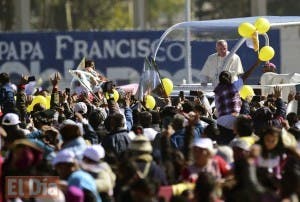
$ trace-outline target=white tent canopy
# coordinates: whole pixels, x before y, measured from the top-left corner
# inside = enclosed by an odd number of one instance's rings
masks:
[[[222,33],[223,38],[229,37],[237,39],[241,38],[237,31],[240,24],[244,22],[255,23],[256,19],[260,17],[263,17],[269,20],[271,28],[277,28],[287,26],[300,25],[300,16],[257,16],[253,17],[248,17],[238,18],[224,19],[212,20],[200,21],[196,21],[182,22],[174,25],[167,29],[160,38],[159,42],[155,50],[154,60],[156,56],[160,46],[165,39],[172,31],[177,30],[184,30],[188,28],[191,31],[200,34],[213,36]]]

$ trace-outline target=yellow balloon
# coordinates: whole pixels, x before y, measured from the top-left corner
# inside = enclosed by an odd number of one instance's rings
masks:
[[[117,92],[114,88],[113,90],[113,94],[114,100],[116,103],[119,99],[119,95],[118,90]],[[108,98],[109,100],[109,95],[107,91],[105,94],[107,100]]]
[[[151,110],[154,109],[154,108],[156,104],[156,102],[153,96],[149,95],[147,95],[145,99],[145,106],[146,108]]]
[[[47,105],[47,101],[45,97],[41,95],[37,95],[39,96],[34,96],[33,99],[32,103],[27,107],[27,112],[31,112],[32,111],[34,106],[39,103],[40,104],[44,106],[46,109]]]
[[[243,22],[245,23],[240,24],[238,28],[238,33],[243,37],[250,38],[255,31],[256,31],[256,28],[251,24],[247,22]]]
[[[259,59],[262,61],[268,61],[272,59],[274,57],[275,53],[274,49],[270,46],[265,46],[262,48],[261,49],[259,53]]]
[[[264,18],[258,18],[255,22],[255,24],[254,25],[260,35],[261,34],[266,33],[270,28],[270,24],[268,20]]]
[[[168,97],[170,95],[173,90],[173,82],[168,78],[163,78],[162,81],[162,83],[164,87],[165,91]]]
[[[254,91],[252,87],[248,85],[243,85],[239,92],[241,98],[245,100],[247,100],[245,99],[249,96],[253,96],[255,95]]]

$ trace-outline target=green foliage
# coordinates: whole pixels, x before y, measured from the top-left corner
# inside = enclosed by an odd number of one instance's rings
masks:
[[[63,31],[68,30],[66,10],[66,2],[70,2],[72,25],[72,30],[110,30],[133,29],[133,3],[136,0],[31,0],[31,27],[35,30],[59,30]],[[251,0],[191,0],[192,5],[192,11],[196,20],[215,19],[250,16],[251,6]],[[145,12],[146,20],[146,27],[149,29],[164,29],[174,24],[184,20],[185,0],[145,0],[146,8]],[[298,15],[300,8],[300,0],[267,0],[268,15]],[[12,30],[14,23],[14,0],[0,0],[0,30]]]
[[[109,21],[106,25],[106,29],[114,30],[127,29],[132,29],[133,27],[133,18],[130,14],[128,6],[125,3],[128,3],[126,2],[122,4],[116,4],[111,15],[115,17],[111,17]]]
[[[30,23],[33,30],[58,30],[63,31],[68,30],[66,4],[69,2],[71,13],[71,26],[73,30],[110,30],[133,29],[133,6],[134,0],[31,0],[30,4],[31,8],[31,16]],[[146,24],[148,29],[159,29],[168,27],[182,20],[184,15],[184,4],[185,0],[145,0],[146,8],[145,14],[146,18]],[[1,28],[5,30],[11,30],[14,24],[13,13],[13,0],[0,0],[0,17]]]
[[[195,3],[195,14],[196,18],[201,19],[199,20],[214,19],[232,18],[239,17],[243,17],[250,16],[251,8],[251,0],[229,0],[231,1],[223,0],[196,0]]]
[[[300,6],[300,1],[298,0],[283,0],[285,1],[279,0],[269,0],[268,3],[268,10],[267,14],[269,15],[280,16],[299,16]]]
[[[11,30],[13,25],[13,14],[14,16],[13,1],[11,0],[0,0],[0,30]]]
[[[195,0],[195,14],[196,18],[200,20],[209,19],[216,19],[227,18],[242,17],[251,16],[251,0],[229,0],[231,1],[225,0]],[[284,16],[298,16],[300,8],[300,0],[267,0],[267,15]]]
[[[148,8],[147,17],[148,23],[151,28],[165,28],[179,22],[176,22],[175,17],[177,17],[181,14],[183,16],[184,16],[185,2],[185,0],[146,0],[146,1]],[[163,19],[162,24],[158,23],[159,19]]]
[[[84,30],[128,28],[132,24],[129,17],[128,12],[127,4],[119,0],[70,0],[71,15],[72,21],[72,26],[73,30]],[[36,29],[67,30],[66,9],[66,0],[31,0],[31,5],[33,17],[37,19],[31,23],[33,28]]]

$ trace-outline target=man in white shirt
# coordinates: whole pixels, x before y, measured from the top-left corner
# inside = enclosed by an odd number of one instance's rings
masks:
[[[207,83],[213,83],[216,85],[219,79],[219,77],[218,79],[220,73],[225,70],[230,72],[232,76],[232,81],[233,81],[237,80],[237,76],[244,73],[244,71],[239,56],[235,54],[230,58],[226,66],[223,69],[223,64],[225,63],[226,59],[230,52],[228,50],[228,45],[226,41],[224,40],[218,40],[216,44],[216,50],[217,52],[209,56],[208,57],[202,69],[201,74],[203,78],[202,82]]]

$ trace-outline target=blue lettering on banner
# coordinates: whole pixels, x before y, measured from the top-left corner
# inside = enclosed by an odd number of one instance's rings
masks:
[[[145,57],[152,55],[163,31],[117,31],[113,32],[56,32],[34,33],[0,33],[0,72],[7,72],[13,75],[19,75],[24,74],[33,75],[45,81],[49,81],[49,76],[57,71],[61,72],[63,78],[62,87],[68,86],[72,78],[68,71],[70,69],[74,69],[83,57],[91,59],[95,61],[97,70],[112,80],[117,80],[119,84],[123,84],[133,82],[138,82],[140,74],[143,68],[143,62]],[[178,84],[186,77],[186,71],[184,67],[184,63],[185,49],[183,41],[172,41],[168,40],[161,45],[156,59],[162,76],[168,77]],[[206,42],[194,41],[191,43],[192,57],[193,81],[198,83],[200,78],[199,73],[208,55],[215,52],[215,42]],[[245,70],[251,66],[257,59],[257,53],[250,49],[244,44],[237,52],[241,59]],[[270,39],[270,45],[274,48],[275,52],[280,54],[280,39],[278,30],[272,30],[269,35]],[[262,69],[258,69],[249,80],[249,83],[256,84]],[[280,64],[280,55],[276,54],[272,61],[276,64]],[[237,40],[229,41],[229,49],[234,46]]]

